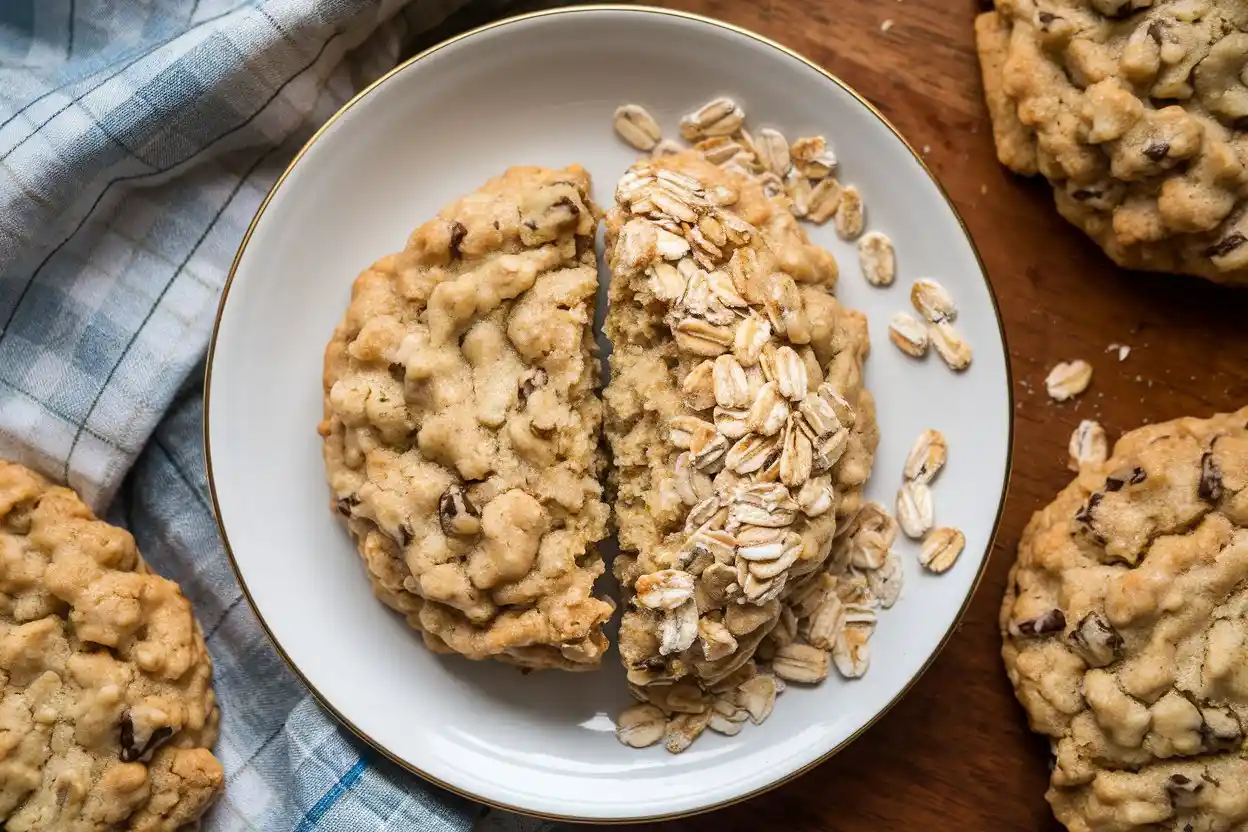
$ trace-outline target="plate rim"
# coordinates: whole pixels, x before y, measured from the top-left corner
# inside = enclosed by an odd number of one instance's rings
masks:
[[[752,30],[708,16],[680,10],[621,3],[596,3],[532,11],[503,18],[452,36],[404,60],[351,97],[312,134],[291,159],[265,195],[249,224],[230,266],[216,312],[205,363],[202,435],[207,482],[214,520],[231,569],[248,604],[272,646],[321,707],[350,732],[398,767],[458,796],[489,806],[540,819],[600,825],[645,823],[686,818],[728,807],[764,794],[797,779],[841,752],[874,726],[911,692],[940,656],[965,617],[985,575],[999,535],[1012,479],[1015,434],[1014,415],[1015,406],[1014,383],[1009,347],[1000,304],[975,240],[945,187],[904,135],[879,109],[845,81],[797,51]],[[220,509],[213,469],[210,434],[211,390],[216,348],[229,293],[248,244],[258,224],[283,183],[314,144],[355,105],[404,69],[450,46],[483,33],[530,20],[569,14],[591,14],[603,12],[620,12],[676,18],[710,26],[745,37],[797,60],[846,92],[880,122],[903,145],[935,187],[958,224],[978,266],[978,274],[988,292],[1004,354],[1007,406],[1007,446],[1001,493],[984,554],[975,577],[961,605],[935,649],[901,690],[881,709],[854,732],[810,762],[772,782],[736,796],[690,810],[614,819],[540,812],[498,801],[457,787],[425,771],[390,751],[385,745],[356,726],[317,689],[284,650],[252,596],[234,554]]]

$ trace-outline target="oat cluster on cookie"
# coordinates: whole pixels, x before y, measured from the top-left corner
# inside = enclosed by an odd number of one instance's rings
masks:
[[[1233,831],[1248,829],[1248,762],[1244,733],[1248,725],[1248,425],[1248,409],[1206,420],[1186,419],[1141,428],[1122,437],[1108,461],[1088,464],[1052,505],[1037,513],[1024,533],[1001,614],[1006,669],[1035,730],[1051,738],[1056,758],[1048,798],[1057,816],[1072,832],[1125,832],[1143,829]]]
[[[861,382],[868,347],[866,319],[834,299],[837,265],[829,253],[809,243],[781,195],[768,198],[759,182],[689,152],[639,162],[621,179],[605,222],[611,281],[606,331],[613,344],[611,381],[605,392],[621,552],[613,565],[626,601],[619,648],[635,695],[680,723],[669,730],[669,750],[679,750],[716,718],[715,702],[724,706],[724,731],[734,733],[730,720],[751,710],[759,657],[781,678],[814,683],[827,675],[831,650],[846,676],[862,673],[876,604],[868,574],[880,580],[897,527],[883,511],[863,511],[862,494],[878,440],[873,401]],[[643,708],[621,722],[643,724],[653,712]],[[623,740],[640,745],[639,729]]]
[[[1058,211],[1097,241],[1116,262],[1127,267],[1191,274],[1226,282],[1248,282],[1248,83],[1248,5],[1240,0],[996,0],[996,11],[982,14],[975,25],[984,83],[1000,161],[1020,174],[1042,174],[1053,184]]]
[[[607,645],[601,630],[614,605],[593,595],[593,581],[605,569],[594,544],[605,536],[608,513],[599,483],[605,462],[598,446],[603,406],[593,393],[598,371],[591,326],[598,277],[593,246],[598,211],[589,198],[589,176],[582,168],[514,168],[451,205],[412,234],[403,252],[379,260],[356,279],[349,307],[325,354],[324,455],[335,504],[355,537],[377,595],[419,629],[430,648],[478,659],[497,658],[527,667],[595,668]]]
[[[129,829],[141,832],[192,827],[223,784],[222,767],[209,750],[218,733],[218,712],[210,685],[212,665],[192,609],[175,584],[149,572],[129,533],[97,519],[72,491],[53,485],[19,465],[0,461],[0,828],[13,832],[50,829],[79,830]]]

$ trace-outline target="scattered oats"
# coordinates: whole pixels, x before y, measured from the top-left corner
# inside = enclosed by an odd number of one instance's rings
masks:
[[[834,663],[839,673],[846,678],[858,678],[865,674],[869,666],[870,657],[868,644],[873,628],[872,623],[856,622],[845,624],[837,638],[832,651]]]
[[[680,122],[680,133],[687,141],[696,141],[709,137],[731,135],[741,127],[745,117],[744,111],[733,101],[727,98],[718,98],[709,102],[694,112],[683,117]]]
[[[729,136],[715,136],[698,142],[694,147],[709,161],[717,165],[723,165],[735,159],[745,148]]]
[[[784,181],[786,191],[791,201],[791,214],[800,219],[804,219],[809,210],[812,187],[810,180],[799,174],[795,168],[791,168]]]
[[[873,596],[880,601],[881,606],[886,609],[892,607],[900,597],[903,586],[904,576],[904,570],[900,556],[895,551],[889,551],[885,560],[879,569],[867,571],[866,575],[869,587]]]
[[[925,482],[906,481],[898,491],[896,503],[897,520],[903,532],[912,539],[920,539],[934,524],[934,508],[931,490]]]
[[[952,369],[959,372],[968,368],[972,361],[972,351],[970,345],[966,343],[953,325],[946,320],[929,326],[929,337],[934,348],[943,361]]]
[[[660,655],[665,656],[681,653],[692,646],[698,635],[698,614],[696,602],[691,598],[677,608],[666,611],[661,620],[659,631],[661,638]]]
[[[1072,434],[1069,443],[1069,460],[1068,467],[1077,473],[1084,465],[1104,463],[1108,456],[1108,442],[1105,430],[1098,422],[1091,420],[1082,420]]]
[[[938,323],[955,320],[957,316],[957,309],[952,297],[944,286],[935,280],[927,278],[921,278],[914,282],[910,294],[912,304],[916,310],[932,323]]]
[[[908,312],[901,311],[894,314],[890,321],[889,330],[889,338],[901,351],[913,357],[920,358],[926,354],[929,344],[928,327]]]
[[[947,459],[947,443],[942,433],[933,429],[927,429],[918,437],[907,458],[903,472],[906,479],[926,484],[930,483],[944,466]]]
[[[1045,381],[1048,394],[1054,400],[1060,402],[1066,401],[1083,393],[1090,384],[1093,370],[1087,362],[1081,359],[1070,362],[1062,362],[1053,367],[1047,376]]]
[[[860,193],[856,186],[850,185],[841,189],[840,198],[835,211],[835,225],[838,236],[846,240],[856,239],[862,232],[864,227],[864,207]]]
[[[820,225],[826,222],[835,214],[839,217],[838,212],[846,192],[835,178],[826,178],[821,181],[806,195],[802,193],[806,203],[805,208],[805,218],[812,222]],[[838,218],[838,232],[840,226]]]
[[[940,574],[948,571],[955,563],[965,546],[965,537],[961,531],[950,527],[942,527],[933,530],[928,534],[922,545],[919,556],[920,564],[930,571]]]
[[[643,748],[656,743],[665,736],[667,719],[662,710],[652,704],[638,704],[627,708],[618,715],[616,722],[616,737],[621,743],[636,748]]]
[[[764,128],[759,131],[756,142],[756,146],[759,152],[759,159],[767,170],[777,176],[784,177],[792,166],[788,141],[779,131],[771,128]]]
[[[832,175],[837,166],[837,159],[827,144],[826,138],[822,136],[797,138],[790,147],[790,154],[794,166],[801,175],[811,180],[820,180]]]
[[[1119,362],[1125,361],[1130,354],[1131,350],[1131,347],[1126,345],[1120,345],[1117,351]]]
[[[925,144],[922,149],[921,154],[926,155],[930,153],[931,149],[930,145]]]
[[[896,267],[894,246],[888,236],[880,232],[873,231],[866,234],[859,240],[858,251],[861,271],[868,282],[876,286],[888,286],[894,282]]]
[[[614,116],[614,127],[617,134],[626,142],[639,151],[650,151],[655,148],[661,137],[661,129],[651,114],[641,106],[633,104],[625,104],[616,109]]]
[[[895,22],[891,19],[886,19],[880,24],[880,28],[882,32],[888,32],[893,26]]]
[[[813,684],[821,681],[827,677],[829,668],[828,654],[821,649],[810,645],[793,642],[778,649],[772,661],[773,672],[780,678],[789,681],[807,684]]]
[[[712,382],[716,403],[722,408],[743,408],[752,404],[745,372],[740,363],[729,353],[717,357],[713,363]]]
[[[736,697],[737,704],[748,712],[750,720],[755,724],[762,724],[771,713],[779,689],[776,677],[764,674],[760,674],[742,683],[737,690]]]
[[[675,716],[667,723],[664,741],[666,750],[674,754],[682,752],[705,730],[709,723],[713,712],[709,708],[703,712],[696,714],[682,713]]]
[[[666,569],[638,577],[635,586],[635,600],[640,604],[651,609],[662,610],[674,610],[693,597],[694,579],[692,575],[677,569]]]

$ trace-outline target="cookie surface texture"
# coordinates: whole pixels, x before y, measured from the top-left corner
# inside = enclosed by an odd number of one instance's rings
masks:
[[[998,155],[1003,164],[1024,175],[1041,173],[1052,183],[1059,212],[1099,243],[1114,261],[1129,268],[1184,273],[1230,283],[1248,283],[1248,85],[1248,5],[1240,0],[996,0],[996,10],[981,15],[976,24],[977,45]]]
[[[73,491],[53,485],[20,465],[0,461],[0,827],[9,832],[36,832],[125,829],[154,831],[192,828],[223,785],[222,767],[209,750],[217,737],[219,715],[210,684],[212,665],[192,609],[176,584],[149,572],[128,532],[97,519]]]
[[[1001,613],[1005,667],[1034,730],[1051,738],[1056,758],[1047,797],[1056,815],[1072,832],[1126,832],[1130,830],[1237,832],[1248,829],[1248,761],[1243,753],[1248,701],[1248,411],[1201,419],[1183,419],[1141,428],[1122,436],[1108,462],[1087,465],[1051,505],[1035,514],[1023,535]]]
[[[591,669],[607,646],[600,627],[614,609],[609,601],[593,597],[593,584],[604,567],[594,544],[606,535],[607,512],[598,482],[605,462],[598,443],[603,407],[593,393],[599,367],[592,332],[597,275],[593,244],[598,212],[589,199],[589,175],[576,166],[563,170],[514,168],[454,203],[413,233],[403,251],[378,261],[356,278],[349,307],[325,353],[323,451],[334,506],[351,530],[377,596],[420,630],[429,648],[477,659],[493,658],[531,668]]]

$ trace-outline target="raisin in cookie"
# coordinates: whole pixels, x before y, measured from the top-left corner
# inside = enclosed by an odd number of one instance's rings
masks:
[[[176,585],[149,572],[129,533],[98,520],[71,490],[54,486],[20,465],[0,461],[0,827],[10,832],[41,832],[45,830],[172,830],[194,826],[223,784],[222,768],[209,749],[217,736],[218,714],[211,686],[211,662],[189,604]]]
[[[350,305],[326,351],[324,371],[325,417],[319,428],[335,507],[348,523],[378,596],[420,630],[429,648],[477,659],[495,658],[532,668],[586,669],[596,667],[607,644],[600,629],[613,605],[592,595],[593,580],[605,569],[594,544],[606,535],[607,511],[598,481],[604,467],[599,445],[602,404],[593,394],[598,371],[592,327],[597,275],[593,244],[598,214],[588,195],[590,180],[583,168],[564,169],[514,168],[453,204],[412,234],[403,252],[379,260],[356,279]]]
[[[1005,665],[1034,730],[1050,736],[1056,758],[1048,798],[1057,816],[1072,832],[1122,832],[1145,829],[1203,832],[1248,831],[1248,766],[1244,743],[1248,717],[1248,408],[1207,420],[1185,419],[1141,428],[1122,437],[1108,462],[1086,466],[1054,503],[1035,515],[1023,535],[1001,614]]]
[[[1000,161],[1021,174],[1042,174],[1053,184],[1058,211],[1097,241],[1117,263],[1132,268],[1192,274],[1223,282],[1248,283],[1248,137],[1243,128],[1248,115],[1248,5],[1241,0],[996,0],[996,11],[980,16],[975,26],[985,89]]]
[[[621,181],[605,223],[611,280],[606,332],[613,343],[611,380],[605,393],[618,496],[615,505],[622,551],[613,564],[629,606],[623,617],[619,647],[635,694],[667,712],[706,716],[681,725],[669,749],[678,750],[709,722],[711,694],[750,680],[757,670],[754,660],[789,648],[806,682],[827,674],[829,648],[851,616],[827,615],[828,633],[812,627],[808,619],[849,567],[849,553],[829,561],[838,529],[850,540],[878,439],[872,398],[861,382],[868,345],[866,317],[842,307],[832,295],[838,268],[831,254],[809,243],[781,195],[769,199],[756,179],[716,166],[694,151],[636,163]]]

